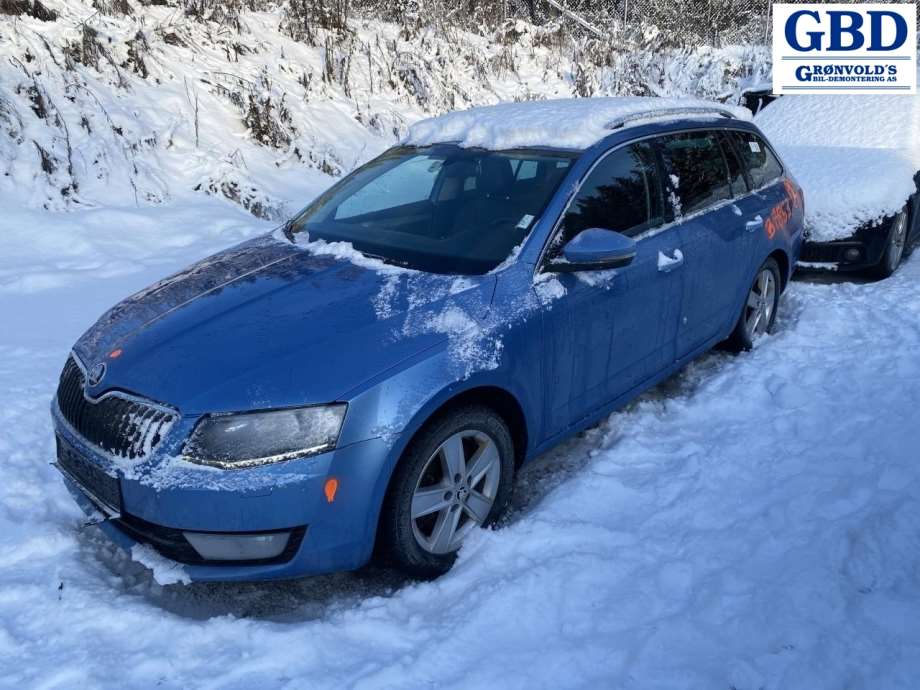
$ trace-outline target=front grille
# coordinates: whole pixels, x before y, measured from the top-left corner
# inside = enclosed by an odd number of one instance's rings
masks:
[[[129,398],[118,393],[109,394],[95,402],[89,400],[84,394],[84,373],[72,355],[68,360],[61,375],[57,395],[58,406],[63,416],[78,434],[104,451],[120,458],[135,459],[146,457],[160,442],[175,420],[174,414],[157,406]]]
[[[148,522],[136,516],[124,512],[112,522],[117,528],[135,541],[152,546],[162,555],[180,563],[206,565],[264,565],[288,562],[297,552],[307,529],[303,526],[292,529],[288,542],[283,552],[277,556],[269,559],[225,561],[216,561],[203,559],[185,537],[182,530],[163,526]]]

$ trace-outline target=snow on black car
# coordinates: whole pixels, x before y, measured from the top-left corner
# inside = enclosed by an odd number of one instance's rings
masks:
[[[775,144],[806,193],[806,242],[799,265],[803,267],[847,271],[863,270],[881,279],[892,274],[920,236],[920,98],[906,95],[886,96],[796,95],[777,99],[759,111],[754,120]]]

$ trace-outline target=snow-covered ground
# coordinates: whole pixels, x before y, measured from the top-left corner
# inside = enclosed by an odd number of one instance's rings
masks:
[[[920,466],[916,461],[920,438],[920,257],[908,262],[894,278],[878,284],[792,284],[775,334],[749,355],[711,354],[602,424],[530,465],[520,476],[514,510],[501,530],[480,533],[463,549],[457,568],[436,582],[415,584],[378,570],[278,584],[158,586],[147,569],[120,553],[92,528],[81,528],[82,518],[54,469],[48,405],[68,348],[84,327],[112,302],[223,243],[265,227],[232,216],[215,200],[194,210],[163,208],[145,215],[145,227],[171,227],[191,216],[216,218],[227,230],[221,237],[164,230],[163,246],[122,241],[115,230],[81,255],[81,242],[40,244],[55,216],[32,218],[30,240],[42,251],[2,257],[0,368],[0,685],[8,687],[230,688],[259,687],[364,688],[706,688],[765,689],[914,688],[920,673]],[[9,281],[22,261],[33,278]],[[20,228],[15,216],[1,221],[3,233]]]

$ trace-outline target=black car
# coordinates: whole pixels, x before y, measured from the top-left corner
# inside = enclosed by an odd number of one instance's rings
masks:
[[[744,104],[755,113],[756,119],[766,132],[779,128],[785,131],[801,129],[809,130],[814,138],[796,141],[792,135],[790,150],[784,151],[782,136],[774,133],[772,139],[776,141],[803,187],[810,210],[819,211],[815,197],[820,185],[811,181],[796,165],[795,149],[808,148],[812,156],[822,150],[826,159],[825,182],[838,186],[845,185],[860,188],[844,189],[843,194],[853,193],[854,205],[864,186],[881,170],[896,180],[905,193],[904,205],[895,212],[887,212],[827,238],[810,227],[806,227],[806,240],[799,262],[799,268],[864,273],[877,278],[884,278],[891,275],[920,239],[920,171],[902,158],[896,167],[884,163],[898,149],[879,147],[877,166],[865,170],[865,177],[837,175],[838,165],[851,149],[863,154],[872,148],[864,140],[881,139],[874,130],[902,132],[904,142],[911,143],[913,120],[905,116],[912,108],[920,114],[920,100],[912,96],[896,96],[899,107],[886,110],[888,96],[795,96],[783,99],[781,117],[777,117],[778,99],[766,88],[746,90],[743,95]],[[867,134],[852,125],[861,120],[864,128],[873,130]],[[870,116],[873,109],[883,114],[878,121]],[[803,119],[812,120],[804,127],[800,126]],[[854,117],[851,109],[863,110]]]
[[[920,239],[920,194],[914,194],[899,214],[884,217],[881,221],[861,225],[851,237],[819,243],[809,239],[807,234],[799,265],[808,268],[821,268],[826,265],[840,271],[861,271],[878,278],[885,278],[893,274],[903,260],[911,251]],[[920,171],[914,176],[920,190]]]

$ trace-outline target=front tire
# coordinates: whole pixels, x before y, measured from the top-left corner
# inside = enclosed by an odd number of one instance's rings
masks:
[[[514,447],[509,429],[500,416],[486,407],[470,406],[451,411],[430,421],[410,444],[395,471],[382,510],[378,538],[378,555],[412,577],[426,579],[437,577],[450,569],[465,538],[475,529],[489,526],[502,514],[510,499],[514,470]]]
[[[736,326],[726,343],[729,349],[736,352],[750,350],[758,339],[772,331],[778,309],[781,290],[781,275],[778,263],[771,257],[766,260],[759,270],[749,290]]]
[[[895,273],[905,254],[909,226],[908,221],[908,212],[905,207],[895,218],[892,223],[887,245],[880,262],[869,270],[870,276],[879,279],[886,279]]]

